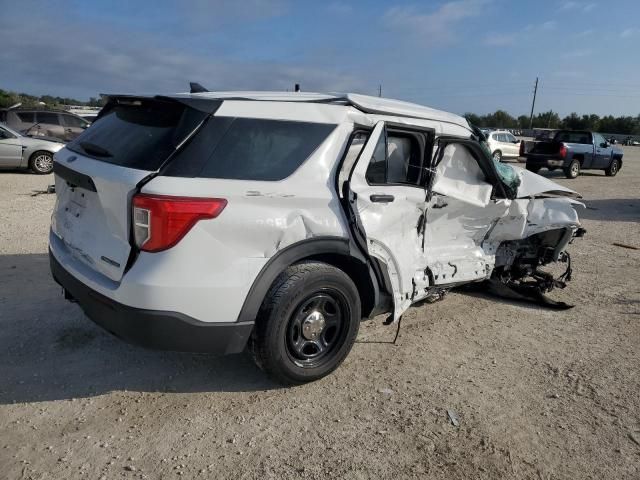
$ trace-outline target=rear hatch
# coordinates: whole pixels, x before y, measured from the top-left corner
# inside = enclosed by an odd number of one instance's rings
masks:
[[[52,219],[52,232],[63,242],[67,253],[117,283],[122,277],[131,252],[130,232],[131,216],[131,200],[142,182],[154,175],[195,132],[220,103],[212,101],[175,100],[162,97],[120,97],[112,97],[92,126],[56,155],[54,166],[57,200]]]

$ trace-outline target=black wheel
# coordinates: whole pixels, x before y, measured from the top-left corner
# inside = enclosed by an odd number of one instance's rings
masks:
[[[580,164],[578,160],[572,160],[568,167],[566,167],[563,169],[566,177],[569,179],[574,179],[578,177],[580,173]]]
[[[534,173],[538,173],[541,167],[532,165],[531,164],[527,164],[526,167],[526,169]]]
[[[499,150],[495,150],[492,155],[494,160],[500,162],[502,158],[502,152]]]
[[[279,276],[270,289],[260,309],[249,344],[249,349],[257,365],[275,380],[284,384],[300,384],[320,379],[335,370],[347,356],[352,347],[357,335],[361,318],[360,300],[356,286],[344,272],[330,265],[318,262],[304,262],[290,267]]]
[[[605,174],[608,176],[612,177],[616,175],[618,173],[619,169],[620,163],[618,159],[614,158],[607,169],[605,169]]]
[[[32,154],[29,160],[29,167],[33,173],[40,174],[48,174],[52,172],[53,168],[53,156],[50,152],[42,151],[37,151]]]

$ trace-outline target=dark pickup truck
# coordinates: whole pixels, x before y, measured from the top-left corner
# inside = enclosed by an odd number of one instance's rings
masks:
[[[559,130],[551,140],[538,142],[529,151],[525,152],[525,144],[521,142],[520,155],[526,157],[526,168],[536,174],[541,168],[546,168],[552,171],[558,168],[562,168],[567,178],[572,179],[578,177],[581,170],[592,169],[604,170],[607,176],[615,176],[622,167],[623,150],[612,145],[599,133],[584,131]]]

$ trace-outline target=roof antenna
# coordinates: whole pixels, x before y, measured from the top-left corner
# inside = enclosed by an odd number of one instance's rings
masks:
[[[296,83],[294,87],[294,92],[300,92],[300,84],[298,83]]]
[[[207,92],[210,90],[208,90],[197,82],[190,82],[190,93],[200,93]]]

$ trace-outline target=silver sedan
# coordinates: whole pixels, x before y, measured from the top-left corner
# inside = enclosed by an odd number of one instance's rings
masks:
[[[25,136],[13,130],[5,125],[0,124],[0,168],[26,168],[37,174],[49,174],[53,169],[53,155],[58,151],[64,147],[65,144],[40,138],[36,138]]]

